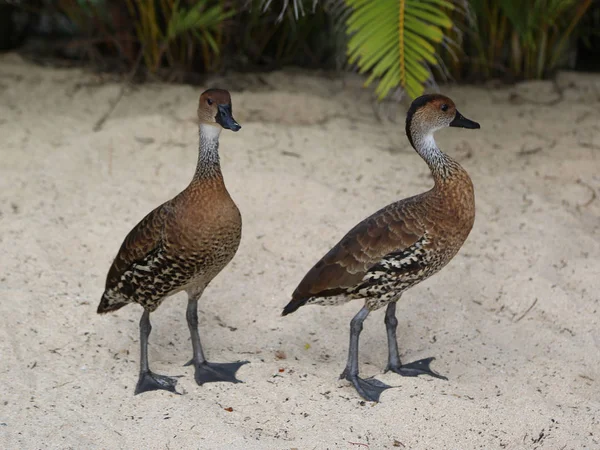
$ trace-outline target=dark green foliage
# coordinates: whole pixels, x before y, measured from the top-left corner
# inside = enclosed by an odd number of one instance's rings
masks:
[[[471,14],[463,21],[455,17],[455,22],[462,31],[462,51],[457,60],[452,60],[448,54],[444,55],[453,76],[457,79],[479,79],[502,78],[510,80],[527,79],[538,79],[549,75],[559,68],[568,66],[570,54],[582,29],[577,27],[593,0],[469,0],[469,5]]]
[[[593,0],[592,4],[582,19],[576,31],[578,36],[577,43],[577,56],[575,64],[575,68],[581,70],[591,70],[600,71],[600,0]]]
[[[197,74],[227,69],[242,70],[268,70],[288,65],[318,68],[338,69],[349,64],[368,75],[366,84],[377,81],[375,92],[380,99],[399,87],[413,97],[419,96],[434,74],[439,78],[448,75],[458,80],[501,78],[509,80],[540,78],[551,75],[557,68],[573,66],[576,43],[587,42],[593,53],[593,39],[598,39],[599,0],[58,0],[50,3],[59,9],[77,31],[68,46],[84,49],[87,56],[97,62],[103,58],[120,61],[129,70],[142,68],[143,72],[172,77],[174,73]]]
[[[283,0],[250,0],[239,10],[228,32],[227,58],[226,65],[236,69],[271,69],[291,65],[316,68],[340,68],[336,64],[337,55],[343,55],[345,43],[345,35],[342,28],[336,27],[335,16],[325,3],[314,3],[310,1],[299,2],[294,6]]]

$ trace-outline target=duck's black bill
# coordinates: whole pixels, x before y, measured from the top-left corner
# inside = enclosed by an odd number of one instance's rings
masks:
[[[218,112],[216,116],[216,122],[220,124],[223,128],[231,130],[235,132],[241,129],[241,125],[236,122],[232,115],[231,105],[218,105]]]
[[[479,129],[480,127],[479,123],[473,121],[464,117],[464,116],[457,111],[454,119],[449,125],[449,126],[454,127],[460,127],[470,129]]]

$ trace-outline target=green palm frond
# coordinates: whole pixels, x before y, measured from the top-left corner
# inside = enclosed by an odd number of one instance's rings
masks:
[[[421,95],[424,90],[424,84],[432,77],[428,66],[437,66],[436,48],[442,41],[446,31],[453,25],[447,12],[455,8],[450,0],[345,0],[351,11],[346,23],[348,32],[351,36],[347,48],[349,62],[357,64],[361,73],[371,72],[365,86],[371,83],[376,79],[380,80],[375,91],[379,99],[383,98],[394,88],[400,86],[413,98]]]
[[[192,2],[187,2],[180,0],[126,0],[130,15],[134,19],[136,36],[141,45],[145,64],[151,72],[156,72],[166,60],[172,65],[176,61],[192,61],[196,48],[200,47],[206,67],[210,66],[220,52],[220,35],[223,21],[235,14],[235,9],[225,9],[222,1],[216,2],[212,0],[196,0]]]
[[[167,40],[172,40],[182,34],[189,32],[201,32],[206,36],[210,36],[210,31],[216,29],[226,19],[232,16],[235,12],[234,10],[224,11],[221,4],[211,5],[209,1],[205,0],[198,0],[192,7],[186,8],[181,8],[177,0],[173,7],[171,16],[168,24],[166,36]],[[218,48],[214,47],[214,51],[218,52]]]

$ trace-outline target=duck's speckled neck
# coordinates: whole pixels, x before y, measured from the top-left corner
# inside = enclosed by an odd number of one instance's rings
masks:
[[[409,140],[416,151],[428,165],[432,173],[436,185],[441,185],[455,174],[465,172],[458,162],[440,150],[435,141],[433,134],[433,130],[422,132],[415,131],[414,126],[410,128]]]
[[[219,144],[219,138],[221,130],[220,126],[201,124],[199,128],[199,153],[196,171],[194,176],[194,180],[218,177],[222,176],[221,175],[220,161],[218,152]]]

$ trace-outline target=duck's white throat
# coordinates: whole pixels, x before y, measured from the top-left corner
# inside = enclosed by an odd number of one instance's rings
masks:
[[[427,163],[435,178],[437,183],[439,177],[443,178],[447,177],[451,168],[457,165],[452,159],[439,149],[434,138],[434,130],[433,130],[421,135],[417,135],[413,138],[414,146],[417,152],[425,161]]]
[[[218,125],[200,124],[200,134],[201,138],[204,137],[207,141],[218,140],[222,129],[222,127]]]
[[[220,173],[220,165],[218,149],[219,147],[219,138],[222,128],[221,126],[217,125],[200,124],[199,131],[199,149],[198,162],[195,177],[209,177]]]
[[[422,135],[418,135],[413,138],[414,142],[415,149],[424,160],[428,162],[431,160],[434,160],[442,154],[441,150],[438,147],[434,138],[433,132],[429,132]]]

